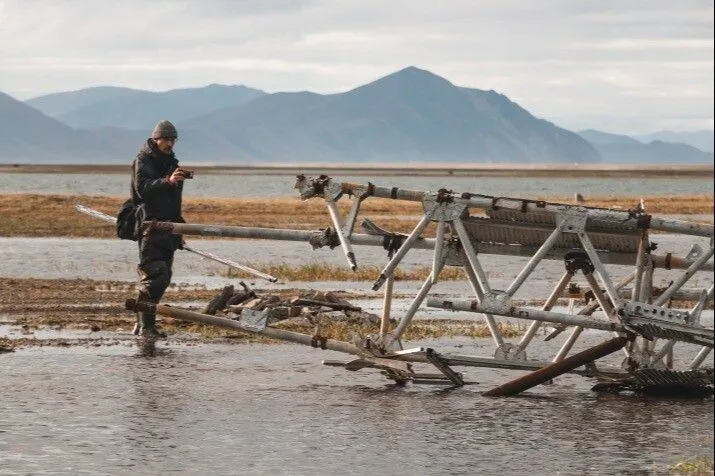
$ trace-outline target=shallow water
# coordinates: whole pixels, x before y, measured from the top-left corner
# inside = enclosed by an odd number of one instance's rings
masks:
[[[0,237],[0,276],[23,278],[39,277],[51,279],[64,278],[80,278],[104,280],[136,280],[137,247],[135,242],[112,239],[91,239]],[[308,243],[283,241],[234,239],[200,240],[193,241],[187,236],[187,242],[198,250],[210,252],[242,264],[257,266],[274,263],[283,263],[294,266],[316,262],[347,267],[347,262],[341,248],[312,250]],[[178,283],[205,283],[216,286],[226,280],[227,266],[186,251],[177,251],[174,264],[174,280]],[[529,259],[521,257],[483,254],[479,258],[495,289],[504,289]],[[709,240],[701,237],[685,237],[681,235],[655,235],[651,240],[658,243],[657,254],[671,253],[675,256],[685,256],[696,243],[706,249]],[[377,266],[381,268],[387,263],[386,252],[379,246],[356,246],[354,250],[358,266]],[[543,260],[529,279],[551,285],[564,271],[564,262],[556,260]],[[399,264],[406,269],[432,266],[432,250],[411,249]],[[656,285],[660,285],[678,275],[679,271],[656,270]],[[633,268],[613,265],[614,276],[618,279]],[[697,273],[694,283],[700,286],[707,279],[713,280],[710,273]],[[255,280],[262,285],[268,282]],[[364,288],[369,289],[369,284],[365,283]]]
[[[548,195],[572,196],[577,192],[585,196],[623,195],[636,197],[658,195],[712,194],[715,187],[711,176],[706,175],[701,178],[567,178],[541,177],[478,177],[344,176],[333,175],[335,179],[345,182],[366,183],[371,182],[380,186],[398,187],[423,191],[435,191],[445,188],[458,192],[468,192],[488,195],[530,198]],[[92,195],[129,195],[129,172],[125,174],[20,174],[0,173],[0,193],[46,193]],[[295,175],[242,175],[225,174],[199,176],[185,184],[184,197],[254,197],[299,196],[293,188],[295,181]]]
[[[469,378],[479,383],[450,391],[442,387],[409,385],[403,388],[393,386],[373,371],[352,372],[321,366],[318,359],[342,358],[341,354],[292,345],[185,345],[161,344],[153,351],[126,345],[93,349],[28,349],[0,356],[4,380],[0,388],[0,474],[254,474],[258,475],[429,474],[649,474],[688,457],[713,455],[713,399],[680,401],[598,395],[589,390],[593,382],[574,376],[562,376],[552,385],[538,387],[517,398],[482,398],[481,392],[519,374],[510,371],[470,369]]]

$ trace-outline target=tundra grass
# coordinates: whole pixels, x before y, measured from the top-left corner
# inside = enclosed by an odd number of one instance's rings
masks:
[[[125,196],[91,196],[44,194],[0,194],[0,236],[115,238],[114,227],[104,222],[76,211],[74,205],[80,203],[115,217]],[[303,201],[298,198],[200,198],[186,197],[184,203],[183,215],[191,223],[311,230],[332,226],[324,201],[317,199]],[[423,213],[421,203],[374,198],[363,201],[360,217],[367,217],[380,226],[394,232],[409,233]],[[643,197],[648,213],[656,215],[713,215],[713,195],[708,195],[663,196]],[[587,197],[581,205],[625,210],[634,208],[637,204],[635,197],[609,196],[605,197]],[[573,197],[544,196],[533,198],[560,203],[573,203]],[[342,199],[337,206],[344,215],[349,210],[350,202]],[[433,236],[435,228],[429,227],[424,235]],[[193,241],[201,237],[190,237]]]

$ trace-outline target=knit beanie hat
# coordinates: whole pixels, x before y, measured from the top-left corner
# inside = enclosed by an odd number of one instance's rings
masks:
[[[152,139],[165,138],[178,138],[177,130],[171,122],[167,120],[161,120],[155,127],[152,133]]]

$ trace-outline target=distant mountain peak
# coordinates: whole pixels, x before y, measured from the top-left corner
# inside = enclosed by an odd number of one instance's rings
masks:
[[[346,94],[350,95],[368,92],[380,94],[396,94],[401,91],[418,90],[426,94],[433,91],[457,89],[451,82],[444,78],[428,71],[412,66],[407,67],[349,91]]]
[[[419,68],[415,66],[409,66],[376,80],[375,83],[380,81],[389,79],[396,80],[422,81],[427,82],[435,82],[437,83],[453,85],[450,81],[436,74],[424,69]]]

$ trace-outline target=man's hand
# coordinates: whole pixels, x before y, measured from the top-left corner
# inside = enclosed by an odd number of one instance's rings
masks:
[[[170,184],[174,185],[180,182],[184,182],[185,176],[183,170],[180,168],[176,168],[172,173],[167,180]]]

